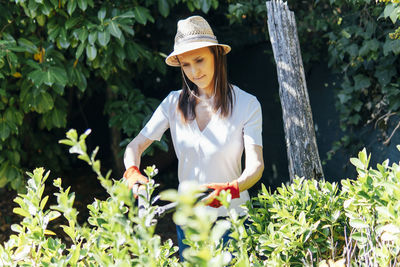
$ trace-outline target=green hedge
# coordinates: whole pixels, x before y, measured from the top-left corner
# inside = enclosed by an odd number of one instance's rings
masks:
[[[147,190],[149,197],[145,200],[146,212],[139,218],[135,201],[124,180],[112,180],[109,173],[104,177],[100,171],[100,163],[96,158],[97,148],[89,155],[86,151],[85,141],[90,131],[79,136],[75,130],[70,130],[62,143],[70,146],[70,153],[75,153],[92,167],[109,196],[106,200],[95,199],[88,207],[90,215],[86,223],[81,226],[77,220],[77,210],[73,207],[75,195],[62,187],[61,177],[52,181],[59,191],[56,195],[56,205],[47,206],[48,196],[43,196],[45,182],[50,174],[40,167],[30,174],[26,194],[20,194],[14,201],[20,205],[13,211],[23,217],[21,223],[11,225],[16,234],[0,246],[0,265],[5,266],[305,266],[326,266],[334,262],[337,266],[395,266],[399,263],[400,245],[400,169],[398,162],[390,165],[388,161],[377,165],[377,170],[368,166],[370,159],[364,148],[357,157],[350,160],[357,168],[358,178],[342,180],[342,187],[335,183],[296,178],[292,184],[284,185],[272,193],[263,186],[258,195],[248,203],[248,217],[240,218],[234,210],[229,210],[229,219],[217,221],[217,212],[207,212],[203,204],[192,197],[200,192],[196,184],[184,184],[185,189],[179,195],[175,189],[161,192],[162,199],[178,202],[178,207],[173,216],[174,221],[183,226],[190,248],[184,251],[185,262],[179,263],[176,253],[177,248],[170,239],[162,243],[160,235],[155,234],[156,222],[154,218],[156,207],[151,196],[157,186],[152,178],[157,172],[154,167],[148,167],[144,172],[151,178]],[[63,235],[56,235],[52,229],[52,220],[64,216]],[[232,229],[231,240],[224,246],[221,242],[221,237],[227,229]],[[230,195],[225,191],[220,198],[225,207],[229,209]],[[247,218],[251,226],[246,230],[243,224]]]

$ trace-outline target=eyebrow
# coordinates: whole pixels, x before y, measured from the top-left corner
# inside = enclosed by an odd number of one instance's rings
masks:
[[[182,60],[178,58],[180,57],[177,57],[179,62],[180,62],[181,64],[188,63]],[[193,57],[193,60],[197,60],[203,57],[200,55],[198,57],[197,55],[194,59]]]

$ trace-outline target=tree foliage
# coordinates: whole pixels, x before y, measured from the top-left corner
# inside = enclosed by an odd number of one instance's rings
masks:
[[[4,187],[9,182],[14,190],[22,187],[23,170],[45,161],[54,169],[63,165],[62,153],[54,146],[57,129],[67,127],[67,122],[73,112],[72,101],[79,101],[86,95],[104,94],[107,90],[109,98],[107,111],[111,118],[110,125],[128,135],[137,134],[143,118],[149,115],[157,104],[155,100],[148,101],[141,92],[140,81],[148,70],[163,75],[166,69],[160,48],[164,43],[151,38],[150,33],[161,33],[163,23],[174,8],[192,11],[199,10],[205,12],[218,7],[218,0],[148,0],[130,1],[62,0],[15,0],[1,2],[0,33],[0,187]],[[155,87],[153,83],[148,87]]]
[[[230,0],[221,2],[214,0],[167,0],[105,1],[83,0],[75,1],[59,0],[15,0],[0,3],[1,10],[0,19],[0,89],[0,188],[9,183],[13,189],[22,188],[22,171],[46,163],[53,171],[64,164],[65,156],[55,144],[56,136],[63,132],[56,129],[68,127],[74,115],[74,104],[87,97],[105,94],[107,101],[105,112],[110,118],[109,125],[121,133],[121,145],[138,132],[157,104],[157,100],[147,98],[143,93],[146,89],[161,87],[160,79],[167,73],[162,51],[169,51],[177,17],[195,12],[208,12],[212,9],[225,8],[220,13],[225,13],[232,23],[236,22],[253,33],[267,32],[265,1]],[[298,1],[289,1],[289,5],[296,15],[300,40],[306,69],[313,63],[327,57],[329,66],[339,73],[342,82],[337,90],[337,106],[341,116],[341,125],[343,129],[360,126],[372,121],[385,128],[388,118],[400,111],[399,76],[399,47],[398,30],[399,4],[397,0],[387,0],[377,3],[371,0],[319,0],[310,2]],[[162,149],[166,149],[166,142],[157,144]]]
[[[390,117],[400,111],[400,93],[399,86],[400,69],[399,56],[400,52],[399,27],[400,6],[397,0],[384,0],[380,1],[364,0],[317,0],[308,2],[302,1],[288,1],[289,7],[295,13],[305,68],[309,70],[312,63],[319,63],[324,59],[333,72],[337,73],[339,82],[336,92],[336,104],[340,117],[341,129],[348,131],[373,122],[385,131],[388,127],[388,121]],[[245,20],[258,21],[267,15],[264,1],[238,1],[230,6],[231,21],[252,24]],[[391,138],[387,138],[388,143]]]

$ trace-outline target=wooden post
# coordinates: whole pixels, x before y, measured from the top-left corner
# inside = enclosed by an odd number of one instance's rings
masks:
[[[324,177],[317,146],[314,127],[302,60],[294,13],[289,10],[287,3],[280,0],[266,1],[268,16],[268,27],[270,38],[277,67],[277,72],[279,84],[279,93],[282,107],[284,128],[289,166],[290,181],[292,181],[295,175],[309,179],[319,179]]]

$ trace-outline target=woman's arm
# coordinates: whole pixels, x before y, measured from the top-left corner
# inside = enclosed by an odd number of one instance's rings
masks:
[[[224,183],[217,183],[207,184],[206,187],[214,190],[208,197],[203,200],[206,204],[212,207],[217,208],[221,206],[221,204],[216,198],[219,194],[221,190],[230,190],[232,198],[240,198],[240,193],[252,187],[261,177],[264,169],[263,154],[262,147],[258,145],[249,145],[245,147],[245,157],[246,155],[245,164],[245,168],[241,176],[236,180],[232,182]]]
[[[237,179],[240,192],[244,191],[250,188],[261,178],[264,168],[263,154],[263,150],[261,146],[257,145],[249,145],[245,147],[245,168],[241,176]]]
[[[124,155],[124,164],[126,169],[127,169],[132,166],[135,166],[139,168],[140,164],[140,161],[142,153],[152,144],[153,140],[147,138],[141,134],[139,133],[128,145],[126,148]]]

